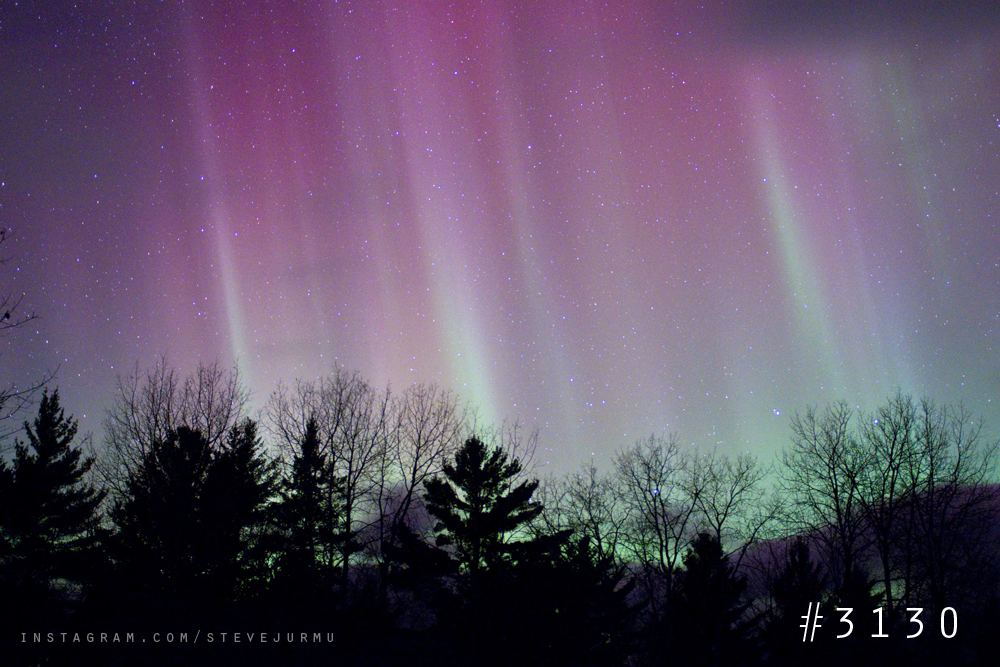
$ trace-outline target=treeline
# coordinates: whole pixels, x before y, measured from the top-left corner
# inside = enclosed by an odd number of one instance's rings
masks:
[[[839,404],[794,417],[791,442],[770,466],[751,456],[685,449],[674,437],[653,436],[615,453],[609,471],[587,464],[576,473],[538,480],[530,467],[535,438],[514,425],[482,425],[454,394],[431,385],[415,385],[396,395],[340,368],[317,380],[279,388],[256,419],[248,414],[248,393],[236,372],[208,365],[183,378],[163,363],[120,379],[98,452],[87,447],[54,391],[43,394],[36,418],[26,424],[11,461],[0,464],[0,618],[5,664],[205,664],[526,665],[769,665],[869,663],[879,655],[909,664],[996,664],[998,655],[990,636],[999,619],[997,449],[965,410],[896,395],[869,415]],[[803,628],[803,616],[817,605],[821,628]],[[848,628],[839,609],[851,608],[852,635],[838,639]]]

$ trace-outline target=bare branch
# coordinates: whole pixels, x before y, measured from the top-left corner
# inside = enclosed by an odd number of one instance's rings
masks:
[[[142,369],[137,362],[130,375],[116,377],[116,394],[105,416],[103,450],[95,466],[98,475],[113,500],[122,497],[129,477],[140,469],[143,460],[155,443],[165,440],[171,430],[183,425],[198,431],[214,446],[220,444],[230,429],[245,417],[249,396],[236,367],[226,370],[217,363],[198,366],[196,371],[182,380],[178,379],[165,357],[161,356],[152,368]]]

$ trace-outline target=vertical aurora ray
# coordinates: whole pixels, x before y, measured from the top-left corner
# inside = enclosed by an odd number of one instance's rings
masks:
[[[355,191],[353,213],[359,217],[358,225],[363,230],[361,244],[374,265],[363,279],[374,283],[374,289],[364,295],[362,306],[366,312],[365,326],[368,333],[365,366],[371,369],[376,382],[405,382],[410,375],[398,371],[404,367],[403,357],[416,357],[416,342],[423,332],[406,329],[399,324],[408,320],[407,301],[421,301],[421,296],[409,288],[423,282],[412,265],[413,259],[394,252],[394,246],[406,247],[410,236],[402,226],[409,209],[399,201],[398,189],[406,185],[405,167],[392,119],[397,113],[400,102],[392,87],[392,53],[380,52],[378,42],[363,43],[359,36],[339,28],[331,21],[329,31],[333,38],[324,47],[324,56],[330,68],[350,72],[341,82],[334,95],[338,117],[326,119],[332,126],[340,123],[355,130],[358,142],[366,140],[372,144],[371,150],[353,151],[345,161],[346,172]],[[384,21],[374,18],[380,31],[385,29]]]
[[[787,441],[789,413],[838,399],[868,406],[898,389],[945,403],[963,399],[995,421],[997,368],[1000,129],[995,30],[898,24],[895,17],[871,16],[871,26],[791,8],[777,16],[766,3],[544,3],[333,2],[275,7],[252,0],[239,8],[194,0],[171,10],[108,5],[97,18],[66,5],[74,20],[20,7],[25,34],[0,42],[11,89],[0,125],[15,140],[0,147],[0,198],[5,224],[19,229],[21,272],[9,286],[36,300],[41,324],[10,358],[23,378],[43,367],[63,368],[68,406],[98,416],[116,371],[164,352],[185,371],[197,360],[240,363],[258,408],[279,382],[316,378],[337,362],[383,387],[435,381],[478,408],[483,422],[514,418],[541,429],[540,453],[558,469],[591,457],[605,464],[616,447],[653,432],[675,431],[685,441],[770,454]]]
[[[209,190],[208,199],[200,204],[208,208],[212,232],[210,236],[214,256],[219,268],[219,279],[227,329],[225,336],[232,361],[246,380],[249,386],[253,386],[253,376],[247,363],[246,326],[242,308],[238,266],[232,245],[232,228],[224,191],[220,185],[223,169],[218,157],[219,152],[215,139],[208,130],[213,119],[206,95],[207,84],[200,62],[200,51],[199,38],[189,11],[182,10],[183,18],[184,48],[187,66],[191,72],[188,94],[194,102],[196,133],[202,174],[207,174]]]
[[[877,293],[878,278],[884,271],[867,247],[873,242],[858,232],[853,234],[849,266],[854,268],[850,289],[840,291],[840,299],[856,295],[856,300],[841,310],[847,315],[852,314],[860,320],[854,331],[871,332],[867,345],[855,339],[854,345],[844,345],[844,354],[853,360],[854,375],[848,387],[864,388],[855,390],[870,405],[879,400],[889,391],[897,390],[919,392],[920,383],[913,369],[911,345],[902,323],[905,318],[901,310],[909,305],[908,299],[888,299]],[[898,97],[892,93],[894,85],[879,78],[880,71],[893,75],[892,68],[883,59],[868,54],[856,56],[847,71],[856,92],[851,100],[836,106],[836,123],[828,121],[831,137],[850,137],[835,142],[836,150],[849,155],[864,141],[859,135],[884,136],[889,143],[878,148],[892,155],[901,118]],[[859,201],[861,192],[868,189],[857,169],[842,167],[837,172],[839,189],[845,194],[848,227],[855,230],[878,228],[862,211],[873,217],[878,216],[877,208]],[[912,225],[913,212],[907,210],[901,225]],[[917,157],[912,151],[904,160],[910,169]],[[901,194],[902,207],[906,210],[911,200]],[[919,268],[914,264],[909,270],[915,274]],[[890,234],[888,238],[898,238],[897,234]],[[824,97],[833,100],[831,92]],[[896,68],[904,68],[905,64],[899,63]],[[909,253],[911,263],[916,259]]]
[[[906,199],[913,225],[921,230],[921,263],[926,260],[931,274],[945,278],[935,281],[939,299],[947,300],[953,296],[948,287],[951,270],[948,265],[946,243],[942,240],[948,235],[944,217],[932,201],[935,196],[935,168],[948,167],[935,160],[934,150],[921,139],[932,134],[935,130],[923,119],[934,116],[935,110],[926,108],[924,96],[920,95],[911,79],[915,76],[903,62],[891,68],[889,62],[870,73],[869,85],[873,91],[886,91],[885,97],[888,110],[884,129],[888,141],[897,146],[899,166],[904,170],[903,183]],[[961,127],[950,131],[947,141],[954,142],[960,138]],[[950,90],[938,90],[932,99],[943,100],[950,96]]]
[[[849,326],[841,325],[838,335],[838,356],[849,361],[845,367],[846,385],[838,390],[842,393],[852,388],[883,386],[899,386],[897,367],[892,362],[889,349],[894,333],[889,331],[888,323],[891,319],[880,306],[872,288],[870,276],[875,269],[866,248],[866,240],[862,231],[866,224],[860,213],[859,193],[866,187],[845,157],[858,153],[860,140],[854,128],[863,127],[865,118],[878,115],[877,110],[869,108],[872,90],[866,85],[856,86],[865,99],[859,101],[856,95],[850,95],[844,100],[837,90],[846,75],[853,81],[865,78],[857,73],[866,68],[868,59],[855,57],[852,66],[845,68],[847,74],[837,70],[822,77],[816,86],[817,94],[824,108],[822,130],[826,138],[824,151],[837,158],[825,176],[830,183],[832,196],[827,199],[834,210],[820,210],[819,215],[832,219],[840,229],[838,240],[843,253],[839,269],[840,278],[827,293],[834,300],[837,317]],[[867,390],[865,400],[871,399],[876,392]]]
[[[388,22],[392,77],[402,149],[401,170],[408,212],[416,229],[416,244],[411,252],[420,258],[419,274],[424,279],[441,349],[439,355],[448,368],[447,384],[459,390],[492,421],[498,418],[498,399],[493,383],[497,361],[486,344],[485,330],[495,325],[487,318],[489,294],[496,278],[490,271],[494,262],[489,255],[493,245],[490,224],[475,207],[482,190],[482,177],[467,126],[476,122],[466,110],[467,101],[453,91],[459,58],[444,36],[429,40],[433,23],[442,19],[416,10],[412,16]],[[421,45],[423,50],[419,56],[411,52]]]
[[[935,271],[925,254],[936,245],[927,240],[914,244],[908,226],[922,227],[920,219],[928,215],[919,200],[921,188],[926,193],[927,181],[914,175],[928,159],[926,149],[911,138],[917,99],[908,98],[899,86],[905,75],[876,58],[860,54],[811,78],[799,74],[796,83],[816,96],[800,113],[814,117],[812,124],[783,122],[779,105],[789,90],[767,84],[767,73],[755,72],[748,87],[753,100],[754,138],[761,172],[760,185],[767,201],[777,248],[780,252],[791,315],[797,327],[796,349],[810,351],[814,358],[800,358],[806,369],[813,363],[819,385],[840,395],[849,392],[863,403],[870,403],[894,388],[917,392],[921,384],[913,369],[912,336],[904,330],[912,297],[898,273],[899,257],[909,262],[906,272],[915,280]],[[882,159],[903,173],[877,167]],[[897,292],[886,293],[885,285],[898,285]]]
[[[225,210],[212,210],[212,221],[216,232],[213,236],[216,256],[220,266],[221,280],[228,332],[229,346],[233,361],[243,376],[252,384],[254,378],[249,374],[250,368],[247,361],[248,348],[245,335],[246,325],[242,307],[237,267],[235,266],[234,255],[229,234],[230,225]]]
[[[507,217],[511,226],[509,241],[518,280],[515,286],[524,312],[523,321],[510,323],[513,337],[518,326],[525,326],[529,332],[527,349],[519,357],[522,369],[502,368],[505,383],[511,392],[537,397],[538,385],[531,391],[525,384],[557,383],[572,376],[572,366],[566,351],[567,335],[558,324],[555,300],[560,291],[558,284],[545,275],[543,251],[536,236],[543,225],[543,213],[529,203],[543,198],[546,185],[542,176],[529,177],[532,171],[524,153],[530,154],[533,144],[525,118],[527,111],[517,73],[504,65],[516,61],[516,51],[511,36],[505,31],[496,35],[487,54],[482,73],[487,79],[490,90],[508,91],[496,101],[492,131],[496,136],[499,169],[490,174],[497,198],[496,215]],[[558,391],[549,397],[552,404],[545,426],[556,424],[562,429],[573,424],[576,417],[572,396]],[[490,3],[483,17],[486,26],[499,24],[503,16],[499,3]]]
[[[783,149],[772,92],[766,84],[754,83],[750,95],[755,101],[754,113],[754,136],[757,159],[762,173],[760,189],[768,204],[771,220],[771,228],[779,248],[786,282],[788,312],[795,322],[801,340],[794,341],[798,350],[810,349],[816,353],[823,370],[836,386],[841,386],[840,361],[836,355],[831,324],[829,320],[829,305],[822,291],[814,270],[822,264],[817,250],[808,243],[803,212],[797,209],[793,183],[789,168],[783,158]],[[802,359],[803,364],[813,360]]]

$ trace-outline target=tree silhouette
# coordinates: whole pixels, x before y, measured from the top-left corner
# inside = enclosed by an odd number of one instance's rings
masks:
[[[804,614],[809,604],[821,601],[825,594],[826,582],[821,565],[811,562],[809,546],[803,538],[796,538],[788,549],[788,559],[773,585],[773,595],[777,613],[780,618],[790,618]]]
[[[433,661],[440,664],[517,665],[618,665],[624,662],[631,611],[626,601],[633,587],[625,581],[625,569],[617,566],[610,555],[601,556],[586,537],[572,539],[568,530],[543,531],[532,525],[544,509],[531,498],[539,482],[518,479],[522,472],[520,461],[510,458],[501,448],[490,448],[477,438],[469,438],[443,469],[442,475],[426,482],[424,500],[433,519],[434,545],[421,541],[410,529],[403,529],[396,553],[400,553],[409,573],[443,582],[429,598],[438,620]]]
[[[0,518],[0,541],[14,563],[20,562],[30,569],[32,577],[46,584],[54,577],[75,577],[74,563],[81,554],[93,548],[100,518],[97,512],[105,493],[82,481],[94,462],[94,458],[83,458],[81,448],[74,446],[78,423],[71,417],[66,417],[59,403],[58,389],[51,394],[44,392],[34,424],[24,423],[26,443],[16,442],[12,468],[0,461],[0,504],[3,508]]]
[[[269,577],[270,545],[266,538],[280,481],[276,463],[265,455],[262,442],[257,435],[257,423],[245,418],[229,431],[224,445],[214,452],[206,483],[205,496],[205,514],[214,542],[212,547],[217,569],[214,573],[214,583],[221,598],[239,600],[253,598],[261,593]]]
[[[593,462],[586,462],[577,472],[561,477],[548,477],[542,484],[538,493],[545,507],[543,515],[544,530],[551,532],[568,529],[578,537],[587,536],[589,547],[601,557],[615,559],[624,540],[630,516],[625,510],[623,498],[615,487],[614,479],[609,475],[600,473]]]
[[[253,421],[245,420],[232,429],[223,444],[215,449],[200,432],[182,426],[169,433],[165,440],[155,443],[129,481],[124,495],[111,512],[118,529],[117,553],[120,581],[127,591],[138,591],[140,607],[154,600],[167,612],[172,605],[179,611],[205,613],[224,604],[254,596],[254,586],[263,582],[268,555],[261,539],[267,524],[268,503],[276,492],[277,478],[273,463],[265,458]]]
[[[655,616],[659,613],[658,605],[670,599],[676,571],[681,564],[685,549],[696,533],[698,516],[689,481],[690,455],[683,451],[676,435],[672,434],[667,437],[651,436],[617,452],[613,460],[615,489],[623,504],[628,517],[622,542],[623,551],[630,560],[640,563],[645,595]]]
[[[369,552],[378,562],[382,584],[388,581],[394,553],[407,537],[403,536],[408,521],[424,509],[420,495],[426,481],[442,472],[444,463],[451,458],[463,442],[468,412],[461,408],[458,396],[435,385],[416,384],[409,387],[394,398],[391,408],[391,420],[376,499],[377,519],[373,528],[377,540],[370,544]]]
[[[826,580],[820,564],[811,562],[809,544],[802,537],[797,537],[788,548],[786,561],[772,585],[772,596],[774,608],[764,632],[764,636],[773,664],[793,664],[804,663],[814,640],[826,638],[824,634],[814,635],[809,642],[804,641],[800,620],[813,605],[821,604],[819,614],[825,618],[830,618],[833,605],[827,601]]]
[[[788,527],[792,534],[810,534],[820,552],[835,589],[855,586],[864,568],[864,556],[870,540],[863,511],[862,487],[857,483],[866,464],[866,457],[850,425],[855,414],[844,401],[829,406],[821,412],[810,406],[803,415],[795,415],[792,419],[792,444],[782,452],[779,483],[790,504]]]
[[[339,567],[342,586],[346,590],[350,581],[350,570],[367,544],[362,543],[362,538],[370,538],[377,549],[379,540],[370,529],[380,521],[378,498],[386,487],[386,452],[391,419],[391,403],[389,391],[379,392],[359,374],[337,367],[329,376],[320,378],[314,383],[298,381],[292,389],[282,386],[272,395],[267,408],[269,427],[278,436],[280,448],[287,454],[294,451],[305,434],[309,421],[315,424],[321,452],[329,458],[331,483],[327,493],[335,493],[339,505],[337,529],[327,534],[330,540],[323,551],[330,567]]]
[[[519,585],[526,560],[550,561],[556,557],[568,534],[532,538],[527,529],[543,509],[540,504],[531,502],[538,480],[517,482],[522,470],[520,460],[509,458],[502,448],[488,448],[481,440],[472,436],[457,451],[452,462],[444,463],[443,474],[425,481],[424,502],[433,520],[433,544],[422,541],[406,524],[400,527],[397,545],[386,545],[404,567],[402,579],[420,590],[437,617],[437,634],[443,652],[434,656],[436,662],[463,664],[510,664],[510,652],[516,644],[526,645],[520,615],[525,592]]]
[[[168,598],[172,601],[193,593],[206,572],[210,537],[205,515],[204,496],[212,454],[208,441],[198,432],[185,427],[180,427],[168,434],[165,440],[153,443],[139,467],[128,481],[124,496],[112,510],[111,515],[117,526],[118,562],[125,577],[135,589],[155,598]]]
[[[499,590],[490,599],[496,619],[491,627],[508,630],[506,636],[496,638],[492,653],[508,657],[499,664],[533,664],[538,665],[569,664],[587,666],[623,664],[628,649],[633,611],[627,601],[635,582],[626,578],[626,568],[615,564],[611,556],[600,556],[587,537],[569,538],[563,533],[555,533],[546,538],[524,544],[508,576],[496,578]]]
[[[542,505],[530,502],[539,481],[525,481],[512,486],[522,469],[519,460],[508,461],[505,453],[499,447],[489,451],[483,442],[474,437],[469,439],[455,455],[454,465],[445,463],[443,477],[435,477],[426,482],[425,499],[429,513],[437,519],[434,529],[437,547],[451,547],[459,572],[468,573],[473,580],[482,570],[499,565],[509,559],[512,535],[535,519],[542,512]]]
[[[27,443],[17,442],[12,467],[0,459],[0,623],[6,628],[23,627],[37,631],[63,620],[74,588],[88,582],[96,562],[101,534],[99,508],[105,494],[82,481],[94,462],[92,458],[84,458],[76,444],[77,422],[64,414],[56,391],[43,393],[37,416],[32,423],[23,424]]]
[[[314,594],[330,577],[329,564],[331,547],[336,547],[335,533],[339,524],[340,503],[329,457],[322,451],[316,421],[310,419],[292,462],[291,473],[282,483],[281,501],[276,510],[276,522],[280,536],[278,572],[282,585],[288,588],[290,594]]]
[[[115,395],[105,414],[101,455],[95,467],[102,484],[109,491],[111,500],[117,503],[124,498],[129,480],[135,477],[156,444],[167,440],[171,433],[182,427],[199,432],[212,449],[221,446],[230,431],[245,418],[249,394],[236,368],[228,370],[216,363],[199,365],[193,373],[181,378],[162,356],[152,368],[140,369],[138,361],[130,375],[117,377]]]
[[[748,661],[751,647],[748,641],[748,625],[744,617],[748,606],[742,599],[746,584],[745,578],[736,574],[715,534],[701,533],[693,541],[683,559],[684,568],[677,573],[673,594],[667,608],[661,636],[667,641],[658,647],[657,661],[667,660],[672,664],[699,665],[739,665]]]

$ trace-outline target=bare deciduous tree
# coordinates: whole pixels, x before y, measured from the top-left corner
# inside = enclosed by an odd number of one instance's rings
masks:
[[[378,501],[385,488],[385,462],[392,423],[390,393],[377,391],[357,372],[351,373],[337,366],[331,374],[311,383],[300,381],[291,389],[282,386],[273,394],[266,410],[268,424],[287,460],[305,436],[308,423],[312,420],[316,424],[321,453],[329,457],[333,479],[326,492],[333,495],[326,506],[338,508],[338,516],[325,518],[338,526],[330,536],[337,541],[325,550],[331,560],[327,565],[340,567],[346,585],[354,555],[365,547],[364,538],[372,533],[369,529],[378,519]],[[333,563],[334,553],[339,558],[339,563]]]
[[[904,557],[904,580],[906,596],[939,611],[958,595],[968,599],[1000,593],[995,586],[984,585],[994,579],[998,547],[995,526],[998,496],[997,467],[1000,442],[985,440],[983,426],[963,405],[940,407],[925,398],[916,410],[915,451],[907,460],[903,474],[904,482],[911,491],[905,539],[901,540]]]
[[[194,372],[181,379],[164,357],[160,357],[154,367],[142,369],[137,362],[130,375],[117,377],[116,394],[105,414],[103,447],[95,467],[96,475],[113,500],[121,497],[130,476],[137,471],[155,443],[165,441],[170,432],[181,426],[196,430],[214,447],[218,447],[231,429],[247,416],[249,392],[243,383],[237,368],[227,369],[218,363],[200,364]]]
[[[712,450],[707,452],[696,453],[688,458],[683,478],[687,493],[697,513],[698,532],[707,532],[715,536],[726,549],[735,554],[734,566],[738,568],[748,548],[765,536],[769,536],[769,531],[777,522],[780,511],[780,498],[776,495],[768,496],[763,484],[770,470],[759,463],[757,458],[745,452],[734,457]]]
[[[383,483],[378,501],[380,521],[379,548],[387,540],[392,540],[399,525],[408,520],[416,506],[421,503],[420,490],[425,481],[441,473],[446,462],[451,459],[465,439],[467,410],[461,406],[457,395],[434,384],[417,384],[409,387],[394,399],[391,410],[393,416],[384,463]]]
[[[861,416],[858,440],[856,444],[858,462],[856,483],[859,505],[882,569],[881,576],[886,604],[891,611],[895,605],[893,583],[896,569],[895,564],[897,524],[904,515],[906,504],[910,502],[914,489],[903,473],[914,464],[917,410],[911,398],[897,394],[871,414]]]
[[[985,594],[983,573],[994,566],[995,536],[997,442],[986,442],[981,426],[964,407],[939,407],[927,399],[917,403],[907,395],[897,394],[870,413],[855,413],[840,402],[819,413],[814,409],[794,418],[792,446],[782,456],[781,486],[791,506],[789,532],[804,535],[816,545],[836,588],[867,585],[867,564],[876,568],[884,602],[891,610],[901,604],[917,604],[940,609],[956,596]]]
[[[869,544],[857,483],[864,461],[860,456],[851,431],[852,411],[845,402],[830,405],[821,412],[810,406],[803,415],[796,414],[792,420],[792,443],[782,453],[779,486],[789,502],[787,517],[789,532],[809,536],[816,544],[838,588],[863,573],[862,554]]]
[[[695,500],[690,495],[690,486],[685,484],[685,456],[680,447],[676,436],[660,437],[654,435],[618,452],[613,459],[615,486],[629,517],[623,548],[627,558],[632,562],[640,564],[655,609],[659,589],[663,589],[664,598],[669,599],[674,574],[680,564],[683,553],[696,533]]]
[[[486,423],[473,411],[466,411],[465,432],[464,440],[476,438],[492,449],[498,448],[504,451],[509,459],[519,461],[522,470],[511,480],[511,485],[534,477],[539,464],[536,457],[539,435],[538,427],[528,428],[518,419],[505,419],[498,424]]]
[[[0,456],[14,447],[9,441],[11,436],[23,430],[24,423],[20,418],[23,410],[32,403],[35,397],[54,377],[54,372],[46,371],[38,378],[25,383],[11,380],[0,388]],[[18,329],[37,319],[37,315],[32,311],[25,312],[21,307],[25,297],[24,293],[7,292],[0,294],[0,342],[4,341]],[[0,246],[15,236],[10,228],[0,226]],[[7,264],[11,258],[3,255],[0,259],[0,266]]]
[[[623,499],[618,496],[611,475],[600,473],[592,461],[585,464],[575,473],[559,477],[549,476],[539,488],[540,501],[545,508],[542,518],[544,531],[549,534],[568,529],[580,536],[586,536],[600,558],[613,558],[620,562],[619,547],[624,539],[629,518],[625,511]]]

